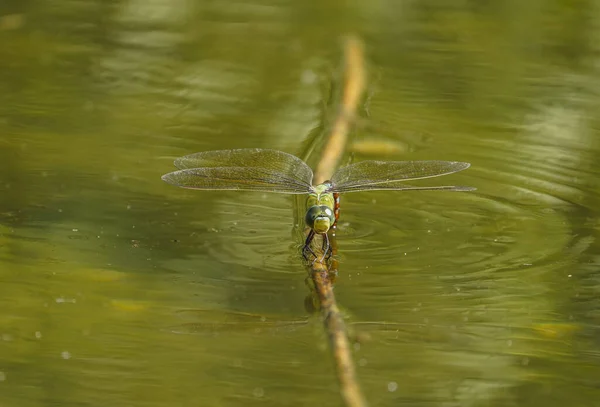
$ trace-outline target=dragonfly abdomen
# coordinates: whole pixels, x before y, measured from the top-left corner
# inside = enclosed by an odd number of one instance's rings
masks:
[[[335,219],[333,224],[331,227],[333,237],[335,235],[337,227],[337,223],[339,219],[340,209],[340,194],[338,193],[333,193],[333,197],[334,201],[333,211]]]

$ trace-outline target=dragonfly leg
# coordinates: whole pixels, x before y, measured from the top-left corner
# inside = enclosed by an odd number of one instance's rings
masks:
[[[331,256],[331,245],[330,245],[328,233],[327,232],[322,234],[322,247],[323,255],[320,261],[322,262],[325,258],[329,259]]]
[[[311,248],[310,245],[315,235],[315,231],[311,229],[305,241],[305,243],[302,250],[303,256],[305,260],[308,260],[308,253],[312,254],[312,256],[316,258],[317,257],[316,255]]]

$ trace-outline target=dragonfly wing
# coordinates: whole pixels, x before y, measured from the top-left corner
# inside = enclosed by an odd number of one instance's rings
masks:
[[[175,166],[181,170],[162,176],[163,180],[171,184],[186,188],[218,190],[226,189],[249,190],[296,194],[310,192],[313,174],[309,166],[300,159],[290,154],[276,150],[264,149],[236,149],[201,152],[185,156],[175,160]]]
[[[451,191],[464,192],[477,190],[473,187],[463,186],[414,186],[405,184],[397,183],[368,185],[357,187],[346,187],[338,188],[334,186],[327,192],[337,192],[341,193],[356,192],[372,190],[398,190],[405,191],[409,190],[434,191]]]
[[[174,163],[177,168],[181,169],[185,169],[207,167],[256,167],[263,168],[287,174],[295,174],[296,178],[301,180],[310,185],[313,177],[312,171],[308,165],[298,157],[281,151],[269,149],[250,148],[246,149],[221,150],[201,152],[189,155],[176,159]]]
[[[189,189],[212,190],[240,190],[270,192],[289,194],[302,194],[310,192],[311,186],[303,181],[296,178],[294,174],[288,174],[260,167],[204,167],[184,169],[169,173],[162,176],[163,181],[173,185]]]
[[[428,186],[418,187],[407,185],[403,182],[441,176],[451,174],[469,168],[470,163],[450,161],[363,161],[339,169],[333,176],[331,180],[332,185],[331,192],[354,192],[366,190],[441,190],[464,191],[472,190],[475,188],[456,186]]]

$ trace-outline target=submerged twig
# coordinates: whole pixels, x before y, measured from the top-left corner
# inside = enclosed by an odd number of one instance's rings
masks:
[[[316,260],[312,263],[310,270],[313,286],[318,298],[321,312],[333,354],[341,394],[345,405],[349,407],[363,407],[367,405],[357,380],[355,368],[351,353],[351,348],[343,317],[337,305],[333,291],[333,281],[335,273],[328,269],[327,260],[320,249],[321,245],[316,245]],[[347,142],[348,134],[364,89],[364,64],[362,44],[357,38],[348,38],[345,44],[345,67],[342,103],[315,173],[315,180],[317,184],[321,183],[330,178],[337,166],[343,154]]]

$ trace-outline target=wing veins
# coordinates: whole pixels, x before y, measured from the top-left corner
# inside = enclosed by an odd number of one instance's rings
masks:
[[[373,161],[364,161],[339,169],[331,178],[332,185],[328,192],[350,192],[364,190],[392,190],[423,189],[427,188],[440,189],[433,187],[418,187],[400,186],[403,182],[437,177],[452,174],[468,168],[471,164],[462,162],[442,161],[399,161],[395,162]],[[455,188],[462,191],[465,187],[442,186],[442,189]]]
[[[161,177],[164,181],[173,185],[189,189],[212,190],[242,190],[294,194],[308,193],[311,189],[311,185],[301,180],[286,176],[279,172],[260,167],[202,167],[200,168],[188,168],[166,174]]]
[[[358,185],[354,187],[345,187],[341,188],[334,186],[326,191],[328,192],[347,193],[354,192],[384,190],[393,190],[400,191],[419,190],[424,191],[431,190],[460,191],[471,191],[476,190],[476,188],[465,186],[421,186],[401,185],[388,187],[382,186],[379,184],[372,184],[368,185]]]

